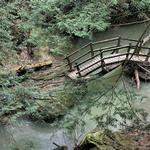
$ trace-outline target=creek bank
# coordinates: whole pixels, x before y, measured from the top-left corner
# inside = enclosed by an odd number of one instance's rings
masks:
[[[80,142],[74,149],[75,150],[102,150],[106,149],[111,150],[117,150],[115,149],[122,150],[149,150],[150,146],[150,130],[137,130],[127,131],[117,132],[113,132],[107,129],[96,129],[86,134],[85,136]],[[61,146],[57,144],[54,143],[54,145],[58,148],[52,149],[55,150],[68,150],[67,146]]]
[[[134,148],[134,143],[127,135],[117,132],[113,132],[109,130],[105,129],[98,129],[96,130],[91,132],[86,135],[84,139],[83,139],[79,145],[79,149],[84,150],[102,150],[106,149],[113,150],[117,149],[124,150],[133,150]]]
[[[48,122],[51,122],[57,118],[58,118],[64,115],[67,109],[71,104],[72,106],[72,102],[67,100],[64,96],[65,95],[62,91],[64,82],[65,80],[64,73],[65,69],[62,69],[64,65],[64,63],[60,61],[59,57],[46,62],[47,67],[45,67],[45,62],[41,69],[41,64],[42,63],[35,63],[39,65],[32,65],[30,65],[26,70],[26,67],[22,67],[21,72],[19,73],[25,73],[24,75],[20,74],[20,76],[19,77],[16,73],[17,69],[14,71],[6,71],[9,69],[10,70],[15,68],[14,65],[10,65],[5,68],[4,67],[4,71],[0,73],[0,98],[1,102],[0,105],[2,109],[0,114],[1,122],[6,123],[8,123],[10,118],[13,119],[22,117],[29,118],[34,121],[39,120],[44,120]],[[39,67],[40,65],[40,69],[33,71],[33,68],[37,68],[37,66]],[[49,67],[49,63],[51,65],[52,60],[54,65],[50,66]],[[50,94],[52,93],[56,93],[57,94],[52,95]],[[6,102],[9,100],[9,103]],[[34,59],[34,63],[36,62]],[[25,66],[27,65],[23,65],[21,66]]]

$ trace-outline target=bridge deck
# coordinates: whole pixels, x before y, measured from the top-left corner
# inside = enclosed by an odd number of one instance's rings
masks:
[[[101,58],[100,56],[96,56],[98,57],[94,58],[80,67],[80,70],[84,70],[81,72],[81,76],[86,78],[90,78],[86,75],[88,75],[95,70],[99,69],[99,73],[100,72],[102,71],[102,67]],[[103,58],[104,60],[104,69],[107,70],[112,69],[119,65],[126,60],[126,53],[117,53],[119,54],[114,54],[108,55]],[[128,61],[137,62],[141,63],[146,61],[145,60],[146,56],[141,56],[133,55],[132,57],[132,53],[134,52],[131,52],[128,56]],[[79,78],[79,75],[77,70],[71,72],[67,75],[72,79],[76,79]],[[150,63],[150,60],[147,61]],[[131,60],[130,58],[131,56]],[[120,56],[121,55],[123,56]]]

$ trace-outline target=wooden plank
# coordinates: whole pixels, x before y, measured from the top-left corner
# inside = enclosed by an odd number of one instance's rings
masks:
[[[138,40],[127,38],[120,38],[123,40],[134,42],[138,42]]]
[[[69,67],[69,71],[72,71],[73,69],[72,63],[69,57],[66,57],[67,63],[67,64]]]
[[[147,47],[141,46],[141,49],[145,49],[150,50],[150,47]],[[132,46],[130,47],[135,48],[137,46]]]

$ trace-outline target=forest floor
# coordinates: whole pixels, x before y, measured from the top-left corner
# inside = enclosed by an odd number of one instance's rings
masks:
[[[28,65],[35,65],[39,63],[43,63],[43,64],[47,61],[52,62],[52,65],[44,66],[39,69],[35,70],[32,70],[28,72],[28,78],[21,83],[24,87],[30,86],[28,87],[32,86],[40,88],[48,88],[57,86],[62,85],[65,79],[65,73],[64,75],[65,69],[64,67],[65,65],[63,61],[63,56],[53,56],[49,55],[47,51],[39,51],[36,58],[35,58],[30,57],[27,51],[22,51],[22,52],[19,56],[19,60],[13,63],[6,63],[5,66],[3,66],[4,69],[8,71],[17,71],[20,67]]]

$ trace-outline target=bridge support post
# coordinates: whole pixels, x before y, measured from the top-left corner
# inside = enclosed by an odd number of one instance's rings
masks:
[[[126,61],[128,59],[130,52],[130,51],[132,44],[130,42],[127,50]]]
[[[77,74],[80,76],[78,77],[82,77],[78,63],[75,63],[76,66],[75,66],[77,69]]]
[[[90,45],[91,53],[91,57],[95,56],[94,55],[93,45],[91,41]]]
[[[104,68],[105,63],[104,65],[103,54],[101,51],[100,55],[101,59],[101,63],[102,71],[106,70]]]
[[[139,44],[138,46],[137,44],[136,54],[139,54],[140,51],[143,43],[143,40],[141,40]]]
[[[118,47],[121,46],[121,37],[118,37],[118,41],[117,45]]]
[[[73,69],[72,63],[71,62],[69,58],[70,57],[66,57],[66,59],[68,63],[69,67],[69,71],[72,71]]]
[[[121,37],[118,37],[117,47],[118,45],[118,47],[121,46]],[[119,50],[117,50],[116,52],[117,54]]]

